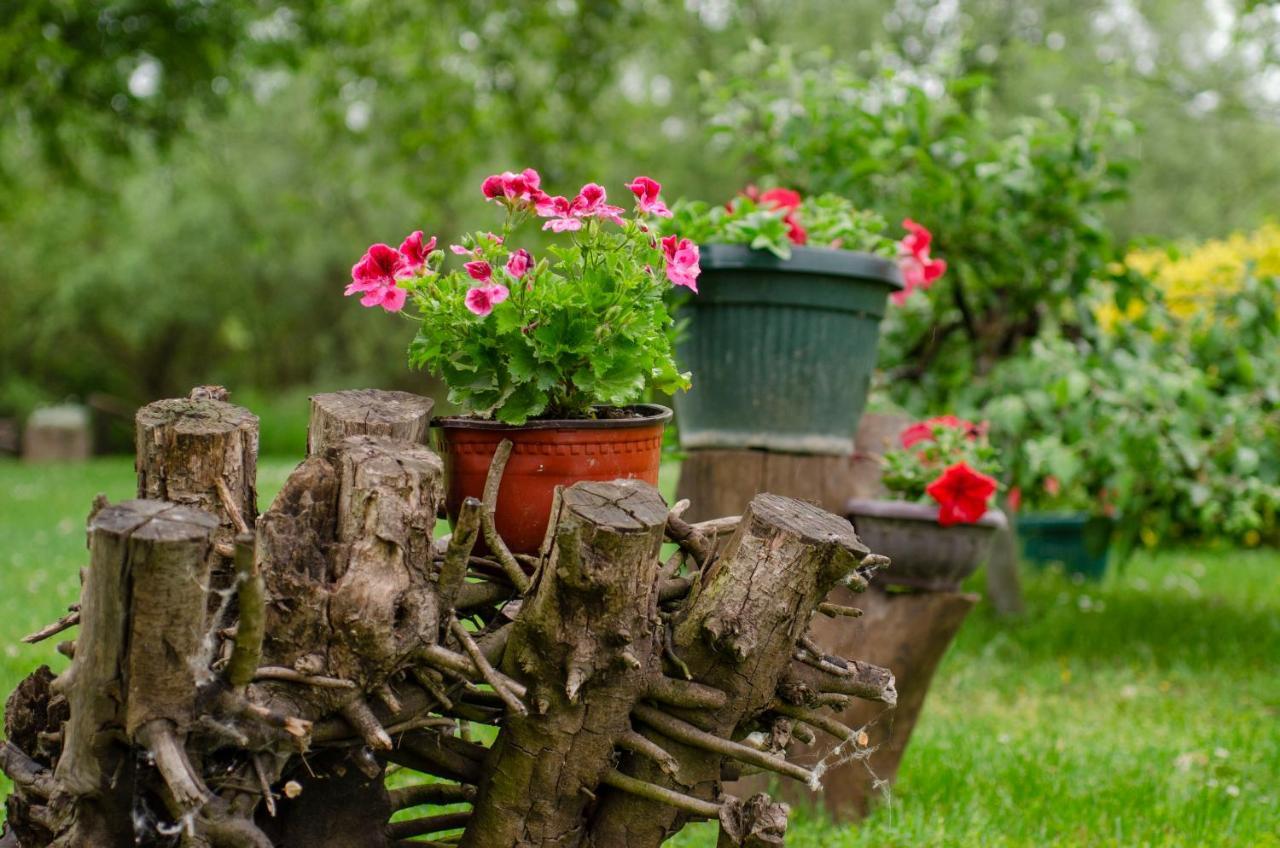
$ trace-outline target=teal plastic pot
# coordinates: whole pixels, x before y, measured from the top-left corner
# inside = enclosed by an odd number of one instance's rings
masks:
[[[896,261],[866,253],[820,248],[794,248],[790,260],[738,245],[702,245],[699,293],[680,310],[688,325],[678,349],[680,365],[693,373],[693,388],[675,397],[681,445],[686,449],[755,448],[795,453],[849,455],[875,366],[880,323],[890,294],[903,286]]]
[[[1060,562],[1068,573],[1080,575],[1090,579],[1101,579],[1106,570],[1112,527],[1112,519],[1080,513],[1066,514],[1024,513],[1017,516],[1016,527],[1024,559],[1041,567]]]

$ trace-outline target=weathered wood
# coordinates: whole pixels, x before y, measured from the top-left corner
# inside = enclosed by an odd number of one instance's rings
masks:
[[[323,454],[327,449],[354,435],[378,436],[426,445],[431,414],[434,403],[432,399],[404,392],[363,389],[318,394],[311,397],[311,416],[308,430],[307,449],[309,455]]]
[[[508,718],[494,747],[486,779],[479,784],[474,816],[461,844],[468,847],[578,845],[585,811],[611,760],[616,738],[630,730],[630,709],[646,690],[657,621],[656,578],[668,509],[654,488],[637,480],[608,483],[581,483],[562,491],[552,518],[553,540],[547,564],[523,605],[504,653],[504,672],[528,685],[532,714]],[[624,651],[640,659],[640,668],[623,660]],[[551,793],[530,791],[531,786],[557,788]]]
[[[135,420],[136,461],[138,497],[199,508],[217,517],[220,526],[214,541],[219,549],[231,551],[235,534],[253,526],[257,516],[256,495],[256,467],[258,448],[258,418],[246,409],[219,400],[199,387],[192,398],[159,400],[138,409]],[[219,588],[230,584],[230,563],[218,584]]]
[[[847,521],[806,503],[765,493],[750,500],[736,531],[715,563],[700,575],[674,632],[674,648],[695,680],[726,693],[725,707],[698,713],[699,728],[727,740],[771,703],[800,636],[805,632],[817,606],[837,582],[857,566],[866,552]],[[599,845],[658,846],[684,822],[670,807],[626,793],[607,791],[601,793],[590,836]],[[724,754],[674,740],[650,730],[643,731],[680,761],[678,783],[650,760],[633,757],[623,761],[620,770],[633,777],[706,799],[716,797]]]
[[[25,425],[22,442],[23,460],[29,463],[68,462],[83,462],[91,456],[93,440],[89,409],[75,404],[37,409],[31,414]]]
[[[72,667],[54,686],[49,672],[29,677],[11,700],[0,766],[17,780],[7,808],[18,848],[163,843],[174,833],[185,848],[412,845],[418,835],[465,827],[462,845],[653,848],[690,818],[719,819],[722,846],[776,846],[785,832],[786,807],[763,797],[742,800],[722,793],[722,775],[758,767],[812,784],[818,771],[785,758],[790,738],[812,739],[805,722],[847,739],[855,732],[813,711],[857,696],[893,701],[893,678],[886,670],[827,654],[804,635],[829,588],[840,580],[862,588],[876,567],[845,521],[804,502],[757,496],[742,516],[689,524],[648,485],[635,481],[584,483],[558,491],[550,531],[541,554],[502,565],[471,550],[483,530],[484,502],[472,502],[451,540],[431,541],[443,492],[441,461],[416,440],[370,435],[365,425],[323,403],[313,452],[292,474],[270,509],[257,521],[228,460],[227,446],[253,428],[225,427],[225,394],[215,388],[147,408],[139,417],[140,481],[211,506],[215,514],[145,501],[94,509],[91,552]],[[386,762],[458,782],[447,790],[386,791]],[[388,828],[393,808],[462,801],[473,810],[429,813]],[[491,748],[472,740],[473,721],[499,728]],[[666,537],[679,540],[683,552],[664,567],[659,556]],[[221,569],[229,590],[222,592],[210,569]]]

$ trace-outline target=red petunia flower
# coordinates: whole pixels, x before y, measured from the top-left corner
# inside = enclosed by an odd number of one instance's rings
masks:
[[[945,527],[963,523],[973,523],[979,520],[985,513],[998,485],[994,478],[976,471],[964,461],[949,467],[926,488],[926,492],[939,504],[939,524]]]

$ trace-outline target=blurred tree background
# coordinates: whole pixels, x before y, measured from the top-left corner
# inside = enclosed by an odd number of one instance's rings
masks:
[[[0,414],[23,414],[38,403],[102,393],[130,405],[211,381],[267,395],[294,387],[355,382],[421,387],[426,379],[403,364],[410,331],[341,298],[349,267],[371,241],[396,241],[416,227],[446,238],[484,215],[478,184],[491,171],[536,166],[550,185],[567,188],[595,178],[619,193],[623,179],[648,172],[666,183],[666,195],[718,199],[766,173],[787,170],[711,126],[728,72],[748,90],[754,83],[741,58],[751,44],[788,45],[795,57],[827,54],[870,81],[888,69],[946,107],[931,131],[946,135],[957,121],[979,121],[998,136],[1056,108],[1109,115],[1108,151],[1133,165],[1125,194],[1100,184],[1091,189],[1109,197],[1070,222],[1115,242],[1215,237],[1262,223],[1280,195],[1280,6],[1227,0],[914,0],[330,0],[9,0],[0,11]],[[878,196],[853,171],[842,172],[850,195],[894,213],[930,198]]]

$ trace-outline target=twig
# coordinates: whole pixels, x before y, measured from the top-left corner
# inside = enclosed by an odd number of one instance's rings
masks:
[[[481,525],[486,544],[497,559],[504,572],[522,595],[529,588],[529,579],[498,533],[495,525],[496,504],[503,474],[513,448],[513,443],[508,439],[503,439],[499,444],[490,465],[483,490],[482,502],[483,506]]]
[[[463,811],[390,823],[387,827],[387,838],[394,840],[407,839],[411,837],[427,835],[466,827],[472,815],[470,811]]]
[[[419,654],[423,661],[441,670],[448,671],[470,680],[485,682],[475,664],[469,657],[459,654],[440,645],[430,645],[423,648]],[[526,687],[495,669],[494,674],[501,680],[506,688],[518,698],[523,699],[527,695]]]
[[[668,514],[666,522],[666,535],[669,539],[677,544],[691,556],[700,569],[706,569],[714,555],[714,544],[695,528],[673,511]]]
[[[342,716],[373,750],[380,751],[389,751],[394,747],[394,743],[362,696],[358,696],[343,704],[339,709]]]
[[[818,612],[828,617],[844,617],[857,618],[863,616],[863,610],[856,608],[827,602],[819,603]]]
[[[440,610],[452,610],[459,591],[465,581],[470,555],[479,536],[483,502],[469,496],[463,502],[439,572],[438,589]]]
[[[236,629],[232,652],[226,667],[227,679],[233,688],[242,689],[253,680],[261,658],[261,652],[265,630],[265,589],[262,576],[255,561],[255,539],[253,535],[245,533],[236,536],[234,561],[238,582],[237,596],[239,608],[239,619]]]
[[[814,776],[809,770],[778,757],[709,733],[653,707],[643,704],[636,704],[631,712],[633,717],[676,741],[764,768],[809,784]]]
[[[610,787],[676,808],[695,816],[713,820],[717,818],[721,809],[720,805],[684,794],[625,775],[615,769],[610,769],[601,776],[601,783]]]
[[[35,632],[23,637],[21,641],[27,644],[35,644],[58,634],[81,623],[80,612],[78,606],[76,608],[56,621]]]
[[[726,693],[719,689],[687,680],[679,680],[660,675],[650,681],[646,694],[649,698],[662,703],[683,708],[716,710],[724,706],[727,699]]]
[[[222,476],[217,476],[215,483],[220,500],[239,536],[251,532],[243,517],[227,484]]]
[[[252,758],[253,767],[257,777],[267,811],[270,817],[275,817],[276,813],[276,806],[275,801],[265,769],[262,762],[262,753],[253,753]]]
[[[218,706],[222,712],[235,716],[253,719],[273,727],[279,728],[295,738],[304,739],[311,731],[312,725],[310,721],[272,709],[250,701],[240,694],[224,689],[218,696]]]
[[[824,715],[815,710],[811,710],[783,703],[776,703],[770,708],[775,712],[803,722],[828,734],[842,741],[857,740],[859,733],[831,716]]]
[[[472,785],[445,783],[422,783],[391,790],[389,794],[392,809],[397,811],[427,804],[438,805],[469,802],[475,799],[476,788]]]
[[[616,739],[617,747],[645,757],[653,761],[668,775],[674,778],[679,775],[679,765],[675,757],[655,742],[639,733],[632,731],[626,731]]]
[[[290,668],[277,666],[263,666],[256,669],[254,676],[254,680],[271,680],[295,683],[312,686],[319,688],[344,689],[354,689],[359,688],[355,682],[344,679],[318,675],[311,675],[302,673]]]
[[[174,725],[167,719],[152,719],[137,730],[137,739],[153,756],[156,767],[173,796],[175,803],[184,811],[193,810],[203,805],[210,797],[209,791],[203,784],[189,760],[182,742],[178,738]]]
[[[519,716],[527,715],[527,710],[521,701],[511,693],[470,635],[456,617],[451,614],[449,623],[450,631],[462,646],[483,679],[502,699],[508,711]]]
[[[692,674],[688,666],[675,652],[670,624],[663,624],[663,647],[664,655],[676,666],[680,669],[683,675],[686,680],[692,680]]]

